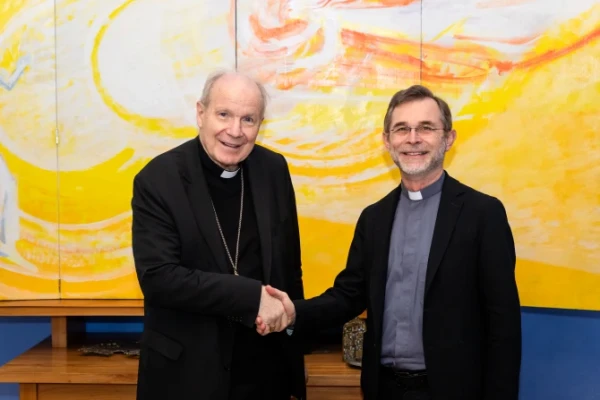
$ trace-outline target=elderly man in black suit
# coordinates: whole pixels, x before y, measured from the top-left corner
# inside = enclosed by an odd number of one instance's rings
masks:
[[[280,400],[305,397],[303,353],[285,332],[271,337],[263,337],[256,332],[255,321],[258,315],[275,329],[288,324],[282,303],[266,292],[265,284],[288,292],[291,299],[303,299],[303,290],[299,232],[294,190],[286,161],[282,155],[255,144],[265,111],[265,90],[258,82],[238,73],[217,73],[208,79],[196,110],[199,135],[151,160],[136,176],[133,185],[132,212],[132,243],[136,270],[144,298],[144,329],[141,342],[137,400],[248,400],[261,399]]]

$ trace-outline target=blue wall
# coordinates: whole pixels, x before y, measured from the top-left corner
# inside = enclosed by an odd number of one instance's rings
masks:
[[[12,359],[50,335],[50,319],[34,317],[27,318],[21,317],[14,317],[12,318],[0,318],[0,366]],[[18,400],[18,385],[14,384],[0,384],[0,400]]]
[[[523,308],[523,357],[520,400],[600,400],[600,313],[590,312]],[[0,318],[0,364],[4,363],[32,346],[50,334],[49,318]],[[86,321],[86,330],[95,332],[120,331],[138,332],[142,326],[139,318],[97,318]],[[18,387],[14,384],[0,384],[0,400],[18,400]]]

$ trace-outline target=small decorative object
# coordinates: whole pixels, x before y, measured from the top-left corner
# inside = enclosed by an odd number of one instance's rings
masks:
[[[130,343],[111,341],[112,342],[101,343],[83,347],[78,350],[82,355],[91,356],[95,355],[108,357],[118,353],[123,354],[128,357],[136,358],[139,357],[140,350],[139,346],[139,342]]]
[[[364,334],[366,331],[366,321],[364,318],[358,317],[346,323],[343,327],[343,358],[345,362],[353,366],[362,367],[363,343]]]

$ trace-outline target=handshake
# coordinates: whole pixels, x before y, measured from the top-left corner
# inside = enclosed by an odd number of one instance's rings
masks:
[[[295,311],[295,307],[287,293],[280,291],[268,285],[262,287],[259,310],[255,323],[257,332],[264,336],[273,332],[280,332],[294,323],[296,315]]]

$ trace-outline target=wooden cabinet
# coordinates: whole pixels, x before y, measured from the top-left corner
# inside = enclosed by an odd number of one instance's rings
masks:
[[[10,301],[0,302],[0,316],[50,316],[52,320],[52,336],[41,343],[0,367],[0,382],[20,383],[20,400],[134,400],[138,360],[118,354],[110,357],[84,356],[78,352],[81,336],[76,340],[79,329],[75,316],[141,316],[143,312],[142,302],[135,300],[79,300],[41,301]],[[362,398],[359,386],[360,370],[349,366],[342,361],[341,349],[331,349],[324,353],[306,355],[308,400],[358,400]]]

